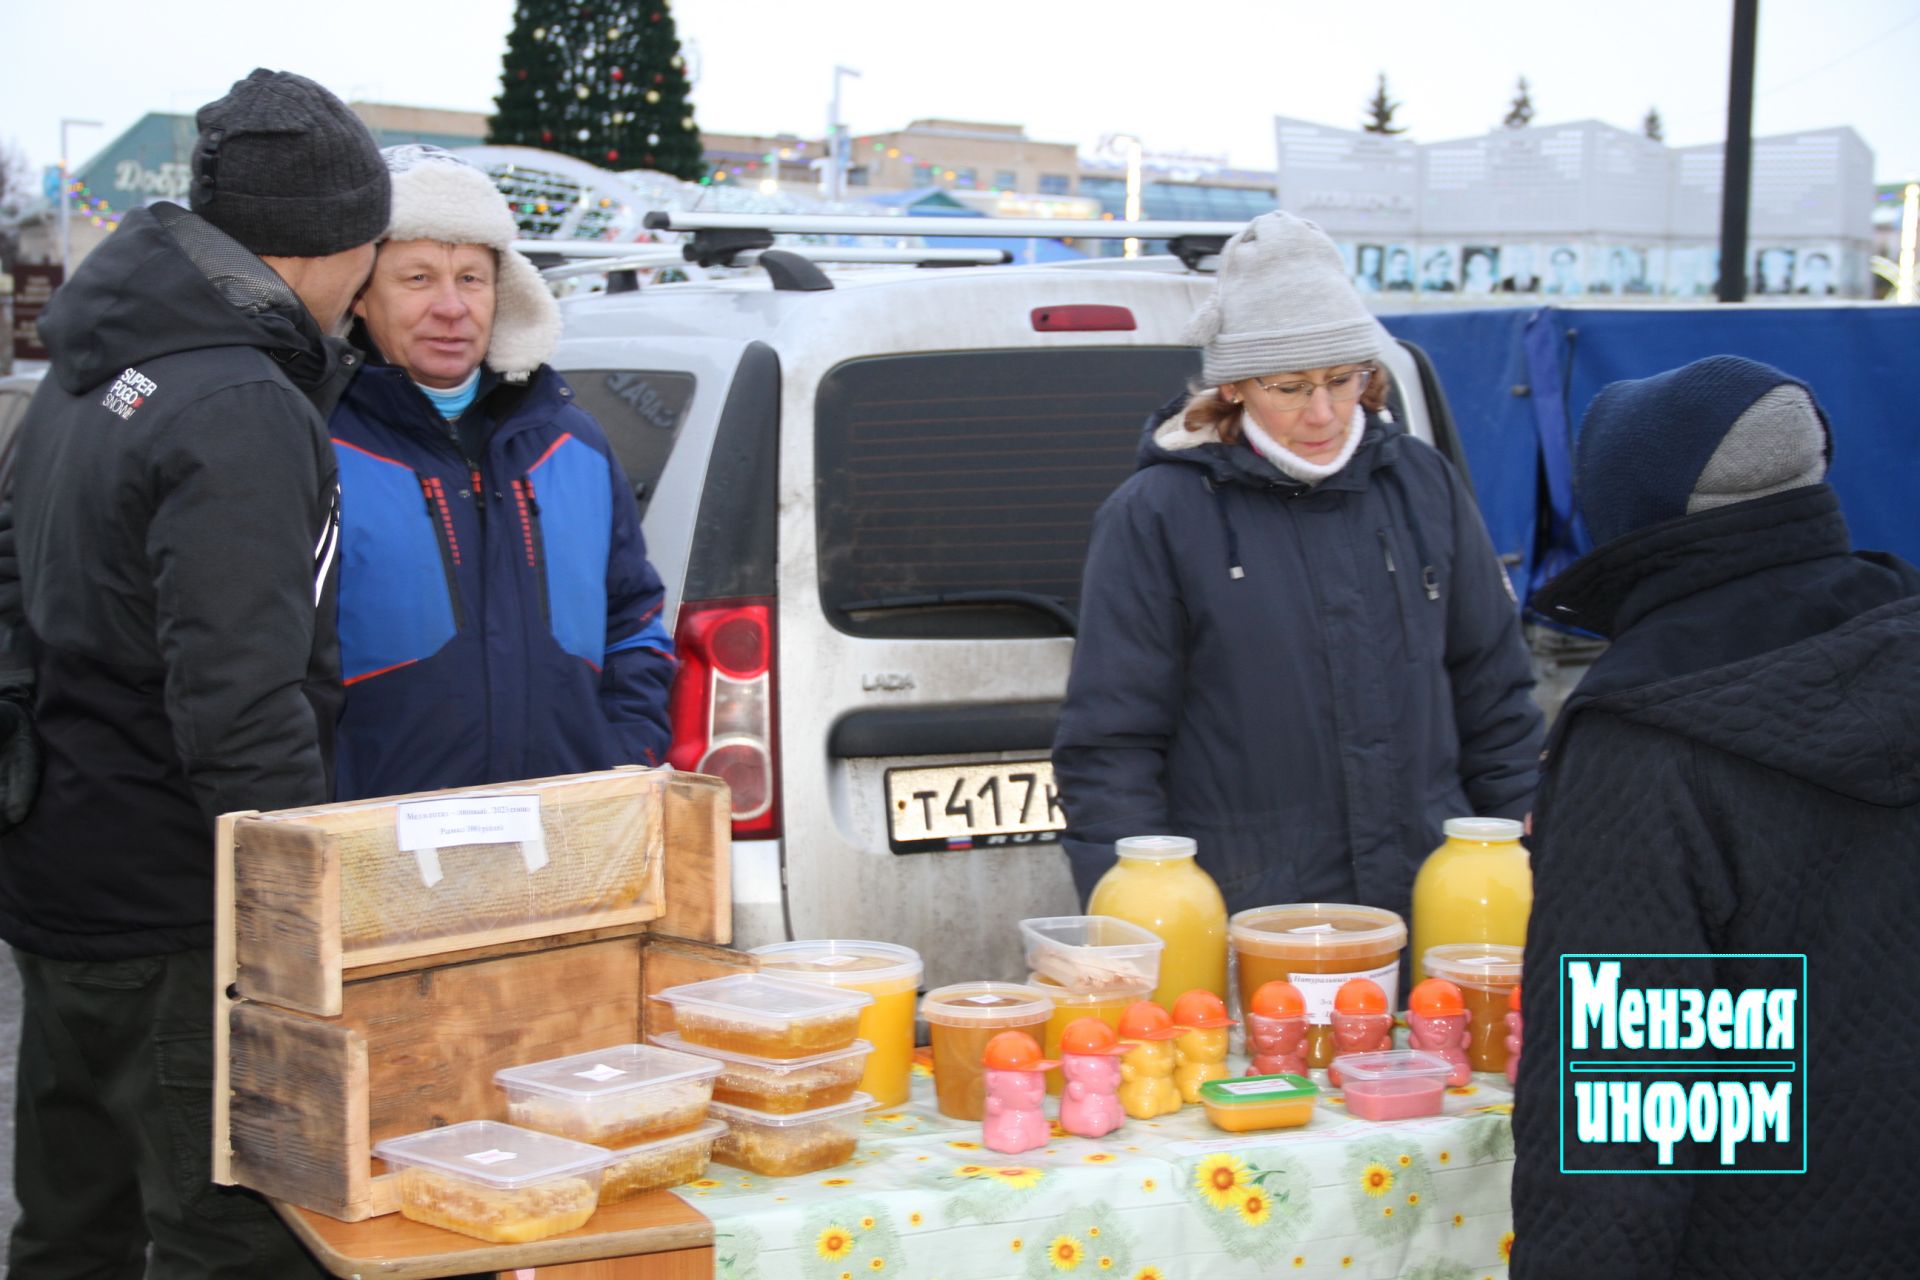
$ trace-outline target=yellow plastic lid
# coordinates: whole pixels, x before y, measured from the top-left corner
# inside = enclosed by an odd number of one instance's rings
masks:
[[[1400,950],[1406,943],[1407,929],[1401,917],[1391,911],[1355,904],[1299,903],[1254,908],[1236,913],[1229,921],[1229,941],[1236,950],[1257,956],[1321,961],[1368,958]]]

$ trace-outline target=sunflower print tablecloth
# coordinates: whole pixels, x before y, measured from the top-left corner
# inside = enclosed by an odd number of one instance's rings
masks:
[[[716,1273],[723,1280],[1223,1280],[1233,1277],[1339,1277],[1345,1280],[1503,1280],[1512,1239],[1509,1189],[1512,1167],[1511,1094],[1501,1077],[1484,1076],[1447,1094],[1443,1115],[1391,1124],[1349,1118],[1335,1093],[1324,1093],[1308,1128],[1248,1135],[1223,1134],[1195,1106],[1153,1122],[1132,1121],[1103,1140],[1082,1140],[1058,1130],[1047,1147],[1008,1157],[982,1147],[979,1126],[939,1116],[929,1078],[917,1072],[909,1105],[865,1116],[857,1155],[841,1167],[793,1178],[765,1178],[716,1164],[678,1193],[714,1221]]]

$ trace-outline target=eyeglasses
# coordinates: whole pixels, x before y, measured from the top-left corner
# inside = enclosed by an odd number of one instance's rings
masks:
[[[1300,380],[1268,382],[1254,379],[1257,386],[1271,397],[1271,406],[1282,411],[1296,411],[1309,406],[1315,389],[1324,389],[1333,404],[1351,403],[1362,395],[1373,374],[1372,369],[1360,369],[1336,375],[1322,382]]]

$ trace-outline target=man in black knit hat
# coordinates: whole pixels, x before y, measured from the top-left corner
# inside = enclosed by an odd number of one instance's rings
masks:
[[[0,935],[12,946],[26,995],[19,1056],[15,1180],[22,1210],[10,1242],[9,1273],[18,1280],[156,1276],[260,1279],[322,1275],[258,1196],[210,1183],[213,831],[217,814],[324,803],[339,672],[333,626],[338,487],[324,420],[359,360],[333,332],[366,278],[390,213],[390,177],[367,128],[324,88],[297,75],[257,70],[198,113],[189,210],[166,202],[133,212],[57,294],[40,325],[54,365],[20,425],[14,518],[29,670],[15,675],[1,705],[8,830],[0,839]],[[37,792],[31,786],[29,717],[44,761]]]
[[[1911,1106],[1917,987],[1903,976],[1920,910],[1920,571],[1891,554],[1853,551],[1836,496],[1824,479],[1833,448],[1828,422],[1806,385],[1765,364],[1724,355],[1601,391],[1582,424],[1576,468],[1580,511],[1597,545],[1534,598],[1534,609],[1613,641],[1567,703],[1551,739],[1534,813],[1534,900],[1523,973],[1525,1032],[1515,1111],[1514,1280],[1912,1275],[1912,1225],[1898,1209],[1920,1124]],[[1656,997],[1781,988],[1780,952],[1805,955],[1798,1043],[1768,1041],[1766,1058],[1806,1057],[1792,1084],[1791,1156],[1747,1161],[1789,1173],[1730,1170],[1691,1114],[1663,1166],[1657,1145],[1621,1136],[1576,1125],[1578,1094],[1562,1061],[1561,957],[1584,954],[1627,959],[1619,986],[1648,990],[1646,1027],[1655,1027]],[[1687,1057],[1683,1043],[1647,1045],[1643,1059]],[[1638,1176],[1582,1176],[1579,1170],[1629,1165]]]

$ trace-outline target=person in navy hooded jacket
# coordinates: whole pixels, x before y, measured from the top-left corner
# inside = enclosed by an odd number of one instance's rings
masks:
[[[517,232],[505,200],[484,172],[437,148],[410,144],[385,151],[394,189],[392,222],[366,289],[354,306],[356,340],[370,357],[330,420],[340,470],[342,534],[339,628],[345,703],[337,733],[337,798],[348,799],[661,762],[668,746],[667,694],[676,665],[662,614],[664,587],[646,555],[632,490],[600,427],[546,361],[560,330],[558,307],[530,263],[509,247]]]

